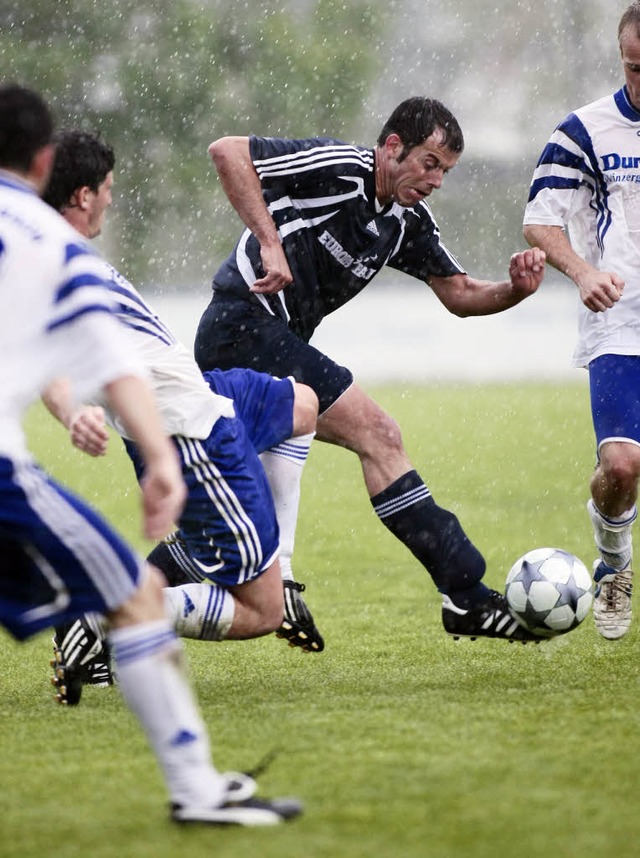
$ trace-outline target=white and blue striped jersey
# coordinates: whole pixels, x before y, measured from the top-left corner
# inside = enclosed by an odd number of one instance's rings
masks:
[[[24,412],[55,376],[70,377],[77,399],[87,397],[118,377],[142,373],[139,362],[126,342],[121,326],[113,314],[112,299],[103,277],[101,261],[62,217],[41,200],[32,188],[9,173],[0,173],[0,457],[29,460],[22,424]]]
[[[614,307],[602,313],[594,313],[581,304],[578,341],[574,355],[574,366],[586,366],[593,359],[603,354],[640,355],[640,112],[633,107],[624,86],[614,94],[600,99],[570,114],[555,130],[541,156],[534,173],[523,223],[559,226],[567,229],[574,251],[597,269],[618,273],[625,281],[624,293]]]
[[[102,260],[102,274],[110,289],[115,303],[114,310],[124,327],[125,334],[146,372],[147,380],[153,391],[166,434],[201,439],[208,437],[214,424],[219,416],[234,416],[233,402],[228,398],[214,393],[204,379],[192,355],[179,341],[128,280],[106,261]],[[103,403],[109,422],[123,437],[127,436],[117,417]]]
[[[269,311],[287,320],[290,329],[307,342],[323,318],[357,295],[386,264],[424,281],[431,276],[450,276],[464,271],[441,241],[438,227],[425,200],[413,208],[404,208],[393,202],[381,208],[375,196],[375,151],[327,138],[293,140],[252,136],[249,141],[251,158],[262,185],[264,199],[273,218],[293,276],[293,282],[275,296],[254,295],[247,290],[262,274],[259,243],[247,229],[232,253],[215,274],[214,290],[264,304]]]

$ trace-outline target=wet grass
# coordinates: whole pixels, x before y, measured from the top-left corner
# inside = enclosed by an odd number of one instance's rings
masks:
[[[272,637],[252,642],[215,644],[187,642],[192,675],[210,731],[216,763],[222,768],[247,768],[274,747],[281,752],[262,779],[264,793],[299,795],[307,813],[291,825],[273,830],[180,830],[166,821],[164,786],[142,736],[115,689],[87,689],[80,708],[63,710],[53,704],[48,681],[49,635],[19,646],[0,634],[3,806],[0,843],[2,858],[211,855],[221,858],[274,858],[292,854],[313,858],[492,858],[520,854],[533,858],[596,855],[600,858],[635,856],[640,828],[635,799],[639,750],[637,629],[615,644],[598,638],[590,618],[572,634],[533,648],[486,641],[455,643],[442,633],[438,597],[422,568],[379,524],[366,498],[356,459],[346,451],[315,444],[304,477],[296,568],[328,647],[321,655],[304,655]],[[593,552],[585,504],[593,451],[586,389],[581,384],[382,388],[371,392],[402,424],[407,448],[438,502],[454,510],[488,560],[487,583],[501,588],[510,564],[529,548],[552,544],[575,552],[590,566]],[[57,474],[94,499],[138,545],[136,500],[127,463],[116,445],[107,463],[86,463],[37,411],[29,424],[35,450]]]

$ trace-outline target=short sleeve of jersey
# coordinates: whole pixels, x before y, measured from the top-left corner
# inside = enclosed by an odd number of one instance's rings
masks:
[[[122,375],[143,374],[142,367],[126,339],[121,324],[115,315],[116,305],[106,277],[104,261],[82,242],[74,243],[65,244],[62,278],[54,294],[47,324],[47,333],[53,348],[57,350],[60,362],[67,364],[66,373],[71,377],[80,396],[87,396],[108,382]]]
[[[524,216],[524,224],[535,224],[564,227],[568,224],[575,209],[595,192],[599,170],[591,140],[582,120],[573,112],[557,127],[543,151],[534,172]]]
[[[250,136],[249,141],[250,155],[259,178],[264,189],[281,188],[295,195],[301,188],[313,188],[320,184],[324,185],[334,178],[348,174],[358,175],[364,170],[370,170],[371,151],[328,138],[290,139]]]
[[[464,269],[441,241],[440,232],[427,204],[421,204],[407,214],[407,223],[405,235],[398,249],[387,262],[389,266],[426,282],[431,276],[446,277],[466,272]]]

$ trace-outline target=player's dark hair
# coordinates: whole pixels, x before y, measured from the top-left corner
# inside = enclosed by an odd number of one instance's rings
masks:
[[[7,83],[0,86],[0,167],[26,172],[30,169],[34,157],[38,151],[50,142],[53,132],[53,120],[48,107],[39,94],[25,87],[15,83]]]
[[[453,153],[460,154],[464,148],[464,139],[459,123],[450,111],[440,102],[434,99],[423,97],[414,97],[406,100],[397,106],[385,124],[378,138],[378,146],[383,146],[390,134],[394,133],[398,135],[404,146],[403,153],[398,160],[402,160],[412,148],[422,144],[437,129],[441,129],[444,135],[444,145]]]
[[[635,25],[636,35],[640,38],[640,2],[637,1],[632,3],[624,12],[620,20],[618,28],[618,40],[619,42],[623,31],[628,25]]]
[[[68,205],[75,191],[82,187],[88,187],[95,193],[115,166],[115,155],[112,147],[97,134],[77,129],[63,129],[55,134],[53,139],[56,144],[56,153],[49,183],[42,198],[56,210],[61,211]]]

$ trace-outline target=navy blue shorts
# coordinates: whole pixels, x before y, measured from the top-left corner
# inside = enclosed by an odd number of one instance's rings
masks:
[[[606,441],[621,441],[630,442],[640,445],[640,356],[624,356],[611,354],[600,356],[589,363],[590,390],[592,417],[598,448]]]
[[[117,608],[133,595],[138,585],[142,561],[99,515],[84,502],[56,482],[32,462],[15,462],[0,456],[0,623],[18,639],[22,640],[50,626],[60,624],[88,612],[104,613]]]
[[[321,352],[290,331],[282,320],[269,314],[261,305],[214,292],[213,298],[201,317],[195,340],[195,358],[202,371],[243,367],[268,373],[279,378],[291,377],[311,387],[318,397],[320,414],[325,411],[353,384],[353,376],[350,370],[337,364]]]

